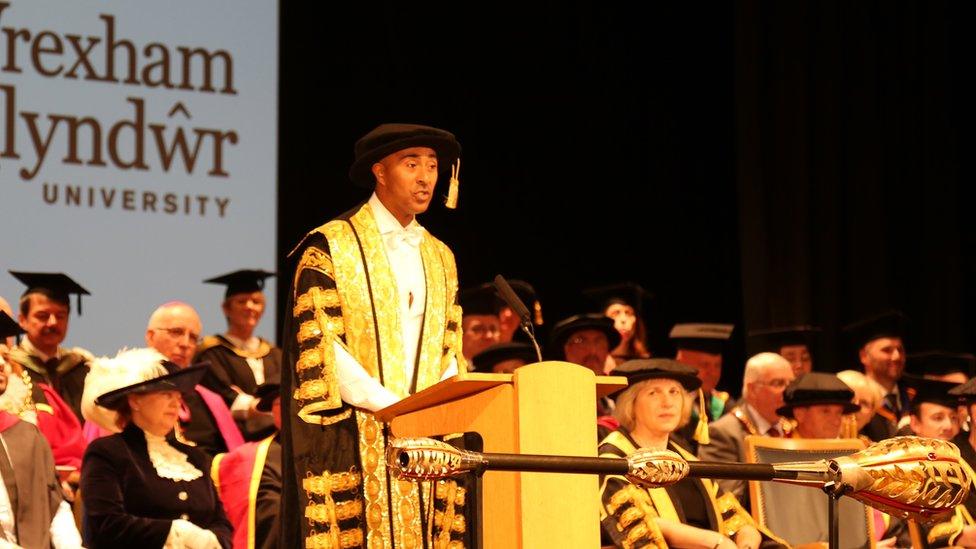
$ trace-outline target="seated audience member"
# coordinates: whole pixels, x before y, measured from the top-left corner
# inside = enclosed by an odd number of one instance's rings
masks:
[[[538,361],[535,349],[531,344],[514,342],[496,344],[485,349],[473,357],[471,362],[476,372],[493,373],[513,373],[515,369],[530,363],[534,363]]]
[[[89,352],[79,348],[67,349],[60,346],[67,336],[70,307],[69,294],[78,294],[80,315],[80,295],[89,295],[88,291],[66,275],[59,273],[9,272],[28,287],[20,299],[19,325],[26,331],[26,336],[9,354],[9,361],[17,364],[29,375],[33,385],[33,399],[38,406],[48,404],[47,397],[41,386],[45,385],[58,394],[75,415],[79,424],[83,421],[80,406],[84,383],[91,357]]]
[[[81,548],[81,538],[75,525],[71,510],[61,493],[50,448],[35,426],[19,418],[8,410],[19,410],[26,392],[25,386],[20,395],[8,399],[8,374],[5,368],[0,368],[0,548]]]
[[[253,334],[265,311],[264,280],[275,275],[264,270],[240,270],[206,280],[207,283],[221,284],[226,286],[222,309],[227,325],[226,333],[206,337],[197,350],[193,363],[209,362],[209,367],[201,385],[219,394],[230,409],[240,429],[246,440],[259,440],[265,438],[276,431],[271,415],[257,412],[255,408],[256,400],[254,396],[258,386],[265,383],[277,383],[280,379],[282,354],[281,349]]]
[[[176,434],[180,438],[190,442],[210,456],[233,449],[243,443],[243,438],[229,409],[220,395],[198,384],[195,390],[182,396],[185,406],[182,410]],[[185,368],[190,366],[201,332],[201,323],[198,315],[193,308],[183,302],[169,302],[157,308],[150,317],[145,338],[147,346],[159,352],[171,363],[173,368]]]
[[[170,437],[179,419],[183,394],[191,394],[204,373],[204,367],[168,368],[164,356],[152,349],[122,350],[114,359],[102,358],[96,361],[86,383],[85,407],[90,419],[115,434],[92,441],[85,454],[82,472],[82,496],[84,503],[87,547],[180,547],[213,549],[231,547],[231,529],[209,474],[210,459],[203,452]]]
[[[710,480],[687,477],[677,483],[663,488],[649,489],[632,484],[624,476],[610,475],[601,480],[602,516],[603,533],[618,547],[714,547],[721,548],[778,546],[782,543],[768,532],[761,533],[753,519],[739,504],[732,493],[726,493]],[[602,441],[599,450],[601,457],[623,458],[640,449],[672,450],[688,460],[695,460],[694,456],[670,439],[682,416],[682,407],[687,405],[686,393],[699,389],[701,382],[694,369],[669,359],[641,359],[624,362],[614,373],[628,377],[629,386],[618,394],[614,414],[621,426]]]
[[[789,432],[793,425],[777,414],[777,410],[784,404],[783,394],[785,389],[794,378],[792,366],[783,356],[767,352],[755,355],[747,361],[743,377],[742,398],[730,413],[709,424],[710,443],[699,447],[699,457],[705,461],[746,462],[746,450],[744,440],[747,435],[783,436]],[[748,507],[749,501],[748,482],[739,480],[717,480],[718,485],[726,491],[734,494],[744,507]]]
[[[784,396],[784,405],[777,410],[777,414],[783,417],[795,420],[796,426],[789,436],[792,438],[810,438],[831,439],[840,437],[844,415],[858,411],[859,407],[853,403],[854,393],[848,386],[833,374],[811,372],[793,381],[786,389]]]
[[[570,316],[554,325],[550,334],[549,347],[549,360],[562,360],[588,368],[596,375],[602,375],[610,349],[616,347],[620,339],[620,335],[614,327],[613,321],[603,315],[591,314]],[[607,415],[613,407],[610,399],[604,398],[597,401],[598,416]]]
[[[521,280],[513,279],[507,281],[513,290],[530,312],[536,339],[543,340],[540,330],[544,323],[542,308],[533,285]],[[499,305],[498,315],[500,326],[499,343],[505,343],[522,338],[528,339],[520,329],[521,321],[511,307],[503,301]]]
[[[871,440],[864,432],[865,427],[869,425],[881,404],[883,390],[877,383],[860,372],[852,370],[844,370],[835,375],[850,388],[855,394],[854,403],[860,408],[851,415],[846,417],[841,436],[845,438],[854,438],[860,436],[871,442],[880,442]]]
[[[646,324],[643,315],[643,305],[650,300],[651,294],[640,285],[630,282],[625,282],[606,286],[586,289],[582,292],[600,307],[597,312],[613,320],[615,327],[621,336],[620,343],[610,350],[610,358],[604,370],[607,373],[611,372],[616,366],[630,359],[650,358],[647,342]]]
[[[782,356],[789,361],[793,369],[795,377],[811,372],[814,368],[813,349],[815,345],[815,339],[822,330],[818,327],[805,325],[801,326],[779,327],[749,331],[747,338],[747,347],[750,353],[771,352]]]
[[[501,304],[493,284],[487,283],[476,287],[464,289],[459,292],[458,300],[462,310],[462,354],[470,366],[471,359],[487,347],[499,343],[500,331],[500,320],[498,314]]]
[[[276,432],[262,441],[245,443],[232,451],[215,457],[210,471],[227,515],[233,527],[233,547],[237,549],[278,547],[281,484],[281,447]],[[280,429],[280,386],[275,383],[261,385],[255,392],[257,410],[272,415],[275,425]]]
[[[696,425],[701,422],[707,423],[718,419],[726,413],[731,406],[729,394],[716,388],[721,378],[724,348],[731,336],[734,326],[727,324],[694,323],[696,324],[675,324],[669,335],[676,348],[675,360],[694,368],[702,382],[701,390],[704,398],[704,407],[692,407],[690,420],[679,432],[682,438],[688,441],[689,449],[696,453],[702,435],[696,431]],[[698,408],[702,408],[705,412],[703,417]]]
[[[932,532],[940,533],[947,538],[944,542],[945,545],[968,546],[976,546],[976,500],[976,490],[971,489],[969,495],[964,503],[965,515],[958,507],[952,521],[946,525],[942,525],[938,528],[933,528]],[[950,390],[950,395],[960,399],[956,402],[967,409],[968,421],[972,422],[976,415],[976,377]],[[976,431],[971,424],[968,431],[960,431],[952,441],[960,449],[960,454],[971,469],[976,469]]]

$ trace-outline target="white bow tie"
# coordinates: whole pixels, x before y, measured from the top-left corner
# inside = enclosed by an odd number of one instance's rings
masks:
[[[424,229],[418,225],[412,225],[401,230],[396,230],[384,236],[384,240],[389,248],[394,250],[404,244],[414,248],[418,247],[423,237]]]

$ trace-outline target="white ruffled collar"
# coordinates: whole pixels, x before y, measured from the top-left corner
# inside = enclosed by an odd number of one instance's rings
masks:
[[[143,431],[146,439],[149,458],[158,476],[176,481],[193,481],[203,476],[202,472],[190,463],[186,455],[169,444],[165,437],[156,435]]]

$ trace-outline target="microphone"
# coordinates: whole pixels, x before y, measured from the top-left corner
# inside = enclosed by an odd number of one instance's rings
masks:
[[[526,306],[514,291],[505,278],[499,273],[494,280],[494,285],[499,295],[505,302],[515,313],[520,320],[520,327],[529,337],[535,349],[539,363],[542,361],[541,351],[535,336],[534,331],[531,314]]]

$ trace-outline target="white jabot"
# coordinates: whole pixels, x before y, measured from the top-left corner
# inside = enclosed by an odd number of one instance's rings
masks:
[[[192,481],[203,476],[202,472],[189,462],[186,455],[170,445],[165,437],[152,434],[144,431],[150,460],[158,476],[176,481]]]

